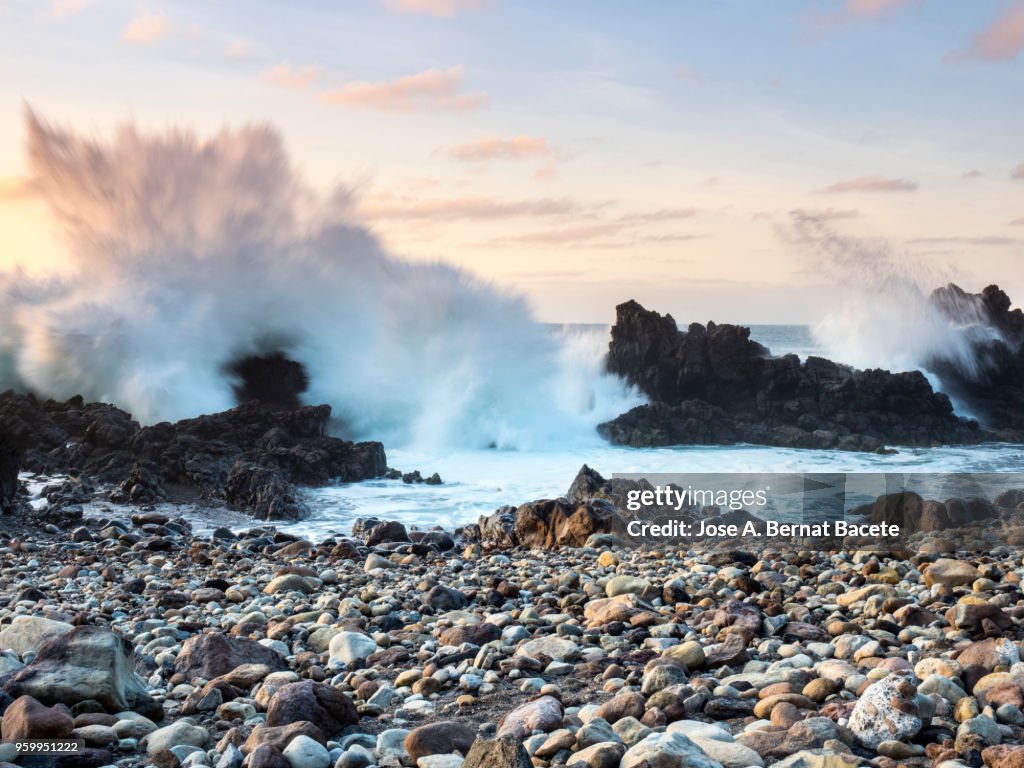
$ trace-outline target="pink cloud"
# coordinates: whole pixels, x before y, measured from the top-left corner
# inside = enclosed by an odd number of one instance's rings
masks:
[[[478,9],[481,5],[480,0],[385,0],[385,4],[394,11],[405,13],[428,15],[439,17],[454,17],[459,11]]]
[[[915,191],[918,187],[917,183],[904,179],[888,178],[876,175],[859,177],[838,182],[827,187],[823,191],[827,193],[864,192],[908,192]]]
[[[126,42],[141,44],[147,44],[159,41],[168,35],[171,29],[171,24],[164,14],[141,14],[132,19],[122,32],[121,39]]]
[[[545,139],[523,135],[509,138],[485,137],[456,145],[444,151],[449,155],[459,160],[471,162],[480,162],[498,159],[527,159],[547,156],[551,151]]]
[[[826,221],[847,220],[859,217],[859,211],[855,209],[837,209],[832,207],[821,209],[806,209],[800,208],[789,210],[790,215],[797,218],[806,219],[815,219],[823,222]]]
[[[848,15],[863,17],[871,17],[880,15],[900,8],[911,4],[917,0],[845,0],[843,9]]]
[[[1011,178],[1015,179],[1020,180],[1024,179],[1024,163],[1021,163],[1015,168],[1011,172]]]
[[[361,207],[362,214],[374,219],[413,220],[435,219],[440,220],[475,219],[480,220],[493,220],[524,216],[562,216],[581,213],[582,209],[576,202],[562,198],[545,198],[533,200],[503,200],[491,197],[471,196],[451,198],[417,199],[391,195],[383,195],[371,199]]]
[[[672,221],[690,218],[697,214],[697,209],[693,208],[673,208],[669,209],[660,209],[655,211],[626,214],[618,219],[623,222],[638,222],[649,223],[667,221]]]
[[[483,91],[460,93],[463,83],[463,67],[458,66],[447,69],[431,69],[389,81],[354,81],[338,89],[322,93],[321,98],[329,103],[384,112],[410,112],[424,108],[443,109],[461,111],[481,108],[489,102],[489,96]]]
[[[699,73],[685,65],[679,65],[676,70],[676,74],[679,79],[692,82],[698,82],[702,79]]]
[[[965,51],[953,51],[948,58],[955,59],[1009,60],[1015,58],[1024,48],[1024,0],[1017,0],[998,15],[995,20],[973,37]]]
[[[266,82],[283,87],[298,90],[304,90],[310,87],[315,80],[320,76],[321,68],[312,66],[299,69],[293,68],[286,62],[264,71],[261,76]]]
[[[1024,226],[1024,217],[1020,217],[1009,222],[1009,225],[1014,226]]]
[[[50,7],[48,14],[49,18],[56,20],[61,20],[74,15],[80,12],[95,0],[54,0]]]

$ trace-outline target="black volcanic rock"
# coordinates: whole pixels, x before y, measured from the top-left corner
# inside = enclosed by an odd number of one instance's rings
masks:
[[[0,395],[0,433],[13,445],[24,446],[21,469],[43,473],[71,473],[102,482],[121,484],[112,499],[147,503],[166,497],[165,485],[187,486],[209,497],[220,498],[263,519],[296,519],[304,512],[297,501],[296,485],[314,485],[336,480],[353,482],[383,475],[387,467],[383,446],[377,442],[353,443],[325,434],[331,411],[327,405],[281,410],[253,401],[224,412],[141,428],[128,413],[107,404],[85,404],[79,396],[63,403],[8,391]]]
[[[795,354],[772,358],[767,348],[749,339],[749,329],[733,325],[693,324],[681,332],[670,315],[662,316],[631,301],[618,306],[606,367],[640,388],[652,401],[599,426],[599,431],[612,442],[640,447],[679,444],[715,444],[743,442],[805,448],[878,449],[889,443],[905,445],[961,444],[993,439],[974,422],[956,417],[947,395],[934,392],[924,375],[917,371],[896,373],[880,370],[857,370],[813,355],[802,363]]]
[[[935,354],[924,365],[939,378],[943,391],[970,409],[988,429],[1024,431],[1024,313],[1020,309],[1010,310],[1011,300],[998,286],[990,285],[979,294],[969,294],[952,283],[933,292],[930,298],[931,304],[961,327],[970,351],[968,367],[954,356],[944,357]]]

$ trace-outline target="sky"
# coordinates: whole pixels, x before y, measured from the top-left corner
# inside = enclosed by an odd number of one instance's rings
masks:
[[[126,120],[156,131],[184,125],[204,135],[253,122],[275,125],[309,183],[326,190],[339,183],[354,190],[356,212],[394,253],[409,259],[450,262],[529,298],[539,319],[554,322],[610,322],[615,304],[632,298],[684,321],[767,323],[814,322],[859,270],[841,255],[866,249],[928,284],[955,280],[972,291],[996,281],[1022,304],[1024,291],[1024,0],[779,0],[724,0],[715,3],[492,0],[403,0],[163,2],[156,0],[4,0],[0,5],[0,269],[62,270],[65,244],[25,179],[25,106],[48,121],[107,138]]]

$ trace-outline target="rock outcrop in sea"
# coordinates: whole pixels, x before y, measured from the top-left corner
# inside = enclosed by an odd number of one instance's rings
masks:
[[[118,485],[112,500],[145,504],[163,499],[176,488],[217,499],[261,519],[296,520],[305,514],[296,486],[324,484],[332,480],[359,481],[384,475],[387,470],[385,450],[379,442],[350,442],[326,434],[331,412],[329,405],[279,409],[254,400],[224,412],[142,427],[126,412],[106,403],[85,403],[78,397],[60,403],[10,391],[0,396],[0,503],[13,504],[16,494],[10,493],[11,477],[17,487],[17,468],[34,473],[71,475],[62,488],[55,489],[49,514],[76,514],[76,506],[86,499],[91,482]]]
[[[641,447],[681,444],[729,444],[741,442],[803,448],[877,450],[892,444],[915,446],[1024,440],[1024,321],[1019,310],[1009,311],[1009,299],[994,285],[978,297],[970,297],[954,285],[936,293],[933,300],[945,307],[969,305],[992,332],[976,343],[979,372],[971,378],[950,361],[934,360],[930,364],[948,391],[985,417],[985,424],[956,416],[948,394],[935,391],[923,373],[855,369],[814,355],[802,361],[794,354],[774,358],[767,348],[750,339],[750,328],[725,324],[694,324],[680,331],[671,315],[662,316],[631,300],[618,306],[607,358],[607,368],[641,389],[651,401],[599,426],[599,432],[613,443]]]

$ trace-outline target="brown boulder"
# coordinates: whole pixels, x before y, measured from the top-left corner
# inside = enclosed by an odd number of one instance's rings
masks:
[[[322,731],[312,723],[305,721],[298,721],[285,726],[271,727],[263,725],[255,728],[246,740],[241,749],[244,754],[249,754],[262,745],[270,745],[279,751],[283,750],[292,739],[299,735],[306,735],[321,744],[326,744],[326,739]]]
[[[188,678],[201,677],[208,680],[222,676],[232,672],[240,666],[257,664],[266,666],[275,671],[283,671],[287,669],[287,662],[279,653],[252,640],[226,636],[218,632],[190,636],[185,642],[175,661],[175,670]]]
[[[266,726],[272,728],[289,725],[299,722],[309,722],[316,726],[323,734],[329,737],[338,733],[346,727],[359,722],[359,715],[351,699],[341,691],[327,684],[308,680],[304,680],[285,685],[276,691],[270,701],[266,716]]]
[[[0,723],[0,732],[4,741],[8,742],[33,739],[62,739],[68,737],[75,728],[75,722],[65,706],[58,704],[49,708],[31,696],[21,696],[7,708]]]
[[[475,737],[474,729],[461,722],[453,721],[441,721],[413,728],[409,732],[404,743],[405,749],[415,761],[421,757],[438,754],[448,754],[456,751],[464,755],[468,752],[473,744]]]

